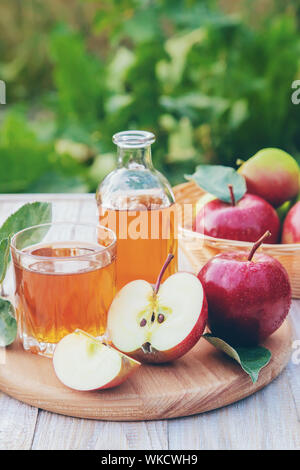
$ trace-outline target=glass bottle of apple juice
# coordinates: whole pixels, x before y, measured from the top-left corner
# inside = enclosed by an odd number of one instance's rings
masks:
[[[116,265],[117,291],[132,280],[142,279],[154,284],[168,254],[172,253],[174,257],[164,275],[165,279],[170,275],[177,271],[177,248],[178,244],[175,201],[171,187],[166,178],[153,167],[151,155],[151,145],[156,139],[153,133],[142,131],[126,131],[118,133],[113,136],[113,142],[117,145],[118,153],[118,161],[117,168],[106,177],[99,186],[96,194],[100,223],[114,231],[117,236],[117,261]]]

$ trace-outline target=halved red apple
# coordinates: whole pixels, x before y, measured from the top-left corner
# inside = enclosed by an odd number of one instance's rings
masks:
[[[141,364],[133,359],[80,330],[76,330],[75,332],[64,337],[58,344],[55,349],[53,357],[53,363],[55,372],[59,380],[65,385],[70,388],[81,391],[87,391],[104,389],[114,387],[124,382]]]
[[[202,285],[195,275],[185,272],[179,272],[169,277],[160,287],[161,274],[155,287],[143,280],[132,281],[121,289],[112,302],[108,316],[108,335],[113,344],[117,349],[142,362],[159,363],[168,362],[179,358],[189,351],[201,337],[207,321],[207,302]]]

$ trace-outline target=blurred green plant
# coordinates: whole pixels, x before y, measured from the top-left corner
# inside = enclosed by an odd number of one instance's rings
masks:
[[[57,91],[57,115],[60,120],[61,125],[68,120],[77,122],[84,127],[93,124],[104,117],[103,106],[105,91],[105,79],[104,75],[105,71],[99,59],[87,53],[84,43],[81,37],[68,29],[65,25],[61,25],[51,34],[50,49],[50,56],[53,61],[54,68],[53,73],[54,84]]]
[[[246,2],[248,9],[233,10],[230,14],[220,7],[217,1],[173,0],[110,0],[92,1],[68,0],[77,10],[76,22],[72,16],[72,27],[66,23],[56,23],[57,16],[50,15],[50,1],[36,0],[36,24],[31,35],[26,29],[26,10],[23,5],[23,16],[19,17],[24,35],[22,49],[15,49],[17,55],[12,62],[2,42],[8,46],[14,40],[0,32],[0,49],[5,60],[0,63],[0,77],[7,81],[9,105],[1,108],[0,145],[0,192],[45,191],[94,191],[98,183],[113,167],[114,161],[111,134],[121,130],[138,128],[152,130],[157,136],[157,142],[153,147],[155,164],[174,184],[183,181],[184,173],[191,173],[198,163],[220,163],[233,166],[237,158],[247,159],[262,147],[277,146],[298,157],[300,153],[300,139],[297,127],[300,117],[300,107],[291,103],[291,83],[300,76],[300,11],[295,7],[283,8],[276,2],[257,19],[254,15],[259,2]],[[31,54],[33,36],[37,44],[38,54]],[[54,0],[57,6],[63,8],[62,1]]]

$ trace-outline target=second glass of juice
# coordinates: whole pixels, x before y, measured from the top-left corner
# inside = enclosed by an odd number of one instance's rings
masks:
[[[108,310],[115,294],[116,235],[110,230],[96,225],[63,223],[51,223],[29,228],[17,233],[12,239],[11,248],[16,284],[15,292],[16,310],[19,332],[25,350],[48,356],[52,355],[56,344],[66,335],[77,329],[81,329],[96,337],[103,337],[106,330]]]
[[[168,254],[172,253],[175,257],[165,272],[164,279],[177,271],[177,235],[176,212],[174,196],[170,185],[165,177],[153,167],[151,156],[151,144],[156,140],[153,133],[142,131],[126,131],[118,133],[113,136],[113,142],[117,145],[118,153],[118,164],[116,170],[110,173],[99,186],[96,196],[99,213],[99,219],[101,224],[114,230],[117,236],[117,251],[118,255],[116,269],[117,291],[132,280],[142,279],[154,284]]]

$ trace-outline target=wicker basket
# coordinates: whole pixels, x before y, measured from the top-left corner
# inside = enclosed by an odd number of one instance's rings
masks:
[[[179,226],[179,243],[181,248],[191,263],[194,270],[198,272],[203,265],[210,259],[217,254],[227,251],[239,251],[243,250],[250,251],[252,243],[221,239],[211,237],[202,235],[191,230],[192,224],[192,216],[184,218],[184,227]],[[300,244],[265,244],[259,249],[269,255],[273,256],[281,262],[286,269],[288,273],[292,287],[293,298],[300,298]],[[185,203],[196,204],[200,197],[204,192],[194,182],[190,182],[178,185],[173,188],[177,204],[181,206]]]

